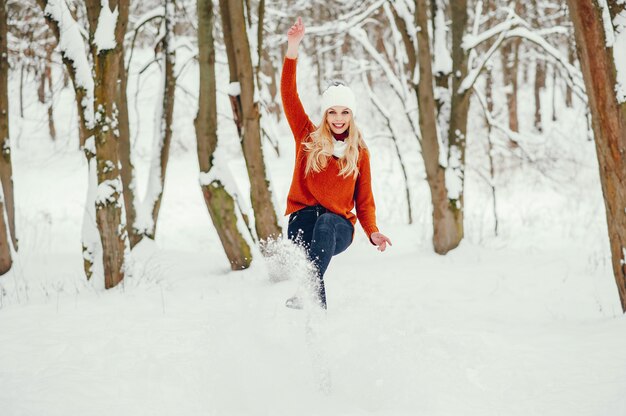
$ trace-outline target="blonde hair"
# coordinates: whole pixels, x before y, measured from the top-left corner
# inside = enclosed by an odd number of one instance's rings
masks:
[[[305,170],[305,177],[309,174],[311,170],[317,173],[326,168],[334,150],[333,137],[327,121],[327,113],[325,112],[322,120],[318,128],[310,133],[308,140],[303,143],[305,150],[308,154]],[[352,175],[356,178],[359,172],[357,163],[359,155],[359,148],[367,148],[361,132],[357,127],[353,117],[352,117],[349,124],[349,134],[345,141],[347,145],[344,157],[339,160],[340,169],[339,174],[345,178]]]

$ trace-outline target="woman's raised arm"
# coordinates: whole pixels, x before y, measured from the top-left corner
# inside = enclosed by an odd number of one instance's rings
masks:
[[[297,21],[291,27],[287,32],[288,42],[288,46],[287,50],[286,57],[290,59],[296,59],[298,54],[298,47],[304,36],[305,28],[301,17],[298,17]]]
[[[312,124],[304,109],[299,97],[297,90],[296,79],[296,60],[298,52],[298,47],[304,35],[304,24],[299,16],[297,22],[288,30],[288,47],[286,57],[283,64],[283,68],[281,78],[281,86],[280,86],[284,112],[293,134],[296,141],[301,141],[308,133],[312,128]]]

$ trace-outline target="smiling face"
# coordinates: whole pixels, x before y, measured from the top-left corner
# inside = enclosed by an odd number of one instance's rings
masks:
[[[328,109],[326,115],[326,120],[332,133],[337,134],[341,134],[345,132],[349,127],[352,117],[352,113],[350,109],[346,107],[335,106]]]

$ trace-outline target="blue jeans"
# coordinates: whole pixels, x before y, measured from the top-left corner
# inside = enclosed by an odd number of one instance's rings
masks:
[[[353,239],[354,227],[350,221],[339,215],[331,212],[321,206],[317,205],[303,208],[291,214],[289,218],[288,233],[289,240],[304,247],[309,259],[316,268],[317,276],[316,287],[321,305],[326,309],[326,297],[323,277],[333,256],[345,251],[350,245]]]

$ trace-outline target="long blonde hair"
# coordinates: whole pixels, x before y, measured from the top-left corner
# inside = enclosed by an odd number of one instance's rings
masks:
[[[317,173],[326,168],[334,150],[333,137],[327,121],[327,113],[324,113],[323,119],[317,129],[310,133],[308,140],[303,143],[305,150],[308,154],[305,170],[305,177],[309,174],[311,170]],[[361,132],[357,127],[353,117],[349,124],[349,134],[345,141],[347,145],[344,157],[339,160],[340,169],[339,174],[345,178],[352,175],[356,178],[359,172],[357,163],[359,155],[359,148],[367,148]]]

